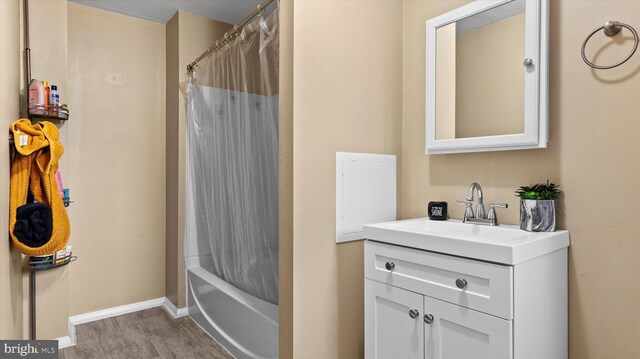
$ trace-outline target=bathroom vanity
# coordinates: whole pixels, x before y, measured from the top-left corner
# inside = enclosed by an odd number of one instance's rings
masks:
[[[365,225],[365,358],[370,359],[512,359],[566,359],[568,355],[567,250],[570,234],[566,231],[539,233],[525,232],[514,226],[482,226],[454,220],[432,221],[427,218]]]

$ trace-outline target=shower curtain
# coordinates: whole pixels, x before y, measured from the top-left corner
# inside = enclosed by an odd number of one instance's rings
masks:
[[[274,304],[278,304],[278,79],[279,41],[278,8],[266,18],[258,17],[245,27],[240,35],[223,48],[204,59],[189,76],[182,88],[187,101],[188,135],[188,164],[198,246],[203,248],[203,240],[211,250],[212,266],[205,267],[222,279],[248,293]]]

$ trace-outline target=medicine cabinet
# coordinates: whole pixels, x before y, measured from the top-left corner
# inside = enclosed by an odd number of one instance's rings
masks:
[[[548,54],[549,0],[478,0],[427,21],[426,94],[426,154],[433,154],[511,150],[518,149],[546,148],[548,141]]]

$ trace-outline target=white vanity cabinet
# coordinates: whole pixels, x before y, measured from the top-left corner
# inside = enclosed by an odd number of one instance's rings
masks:
[[[367,345],[365,352],[367,358],[389,358],[424,359],[424,346],[423,342],[424,328],[421,316],[423,312],[423,304],[424,296],[419,294],[396,287],[367,279],[365,283],[365,299],[366,335],[365,341]]]
[[[456,225],[480,229],[478,233],[468,232],[476,239],[472,241],[459,234],[442,243],[442,228],[425,227],[418,229],[414,228],[427,218],[365,227],[365,282],[365,359],[566,359],[568,355],[567,312],[567,257],[568,233],[540,234],[530,233],[509,228],[503,243],[497,246],[489,239],[495,230],[461,223]],[[480,259],[459,255],[466,251],[468,245],[479,246],[476,251]],[[487,242],[488,251],[482,251],[482,242]],[[429,250],[430,246],[437,247],[440,252]],[[519,245],[528,251],[528,255],[523,254]],[[513,247],[514,251],[501,251]]]

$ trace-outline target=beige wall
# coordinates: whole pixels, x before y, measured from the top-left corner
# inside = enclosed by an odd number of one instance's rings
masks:
[[[525,14],[521,13],[459,35],[456,40],[456,48],[455,107],[455,138],[460,138],[495,135],[524,133],[524,79],[525,69],[522,64],[525,57],[524,45],[525,37]]]
[[[640,196],[634,189],[640,174],[638,159],[640,149],[639,132],[640,56],[636,55],[630,62],[614,70],[593,71],[580,59],[580,47],[584,38],[607,18],[619,18],[630,24],[640,24],[640,1],[578,1],[564,0],[551,2],[550,144],[548,149],[470,154],[438,155],[424,155],[424,108],[425,20],[462,5],[467,1],[417,1],[405,0],[404,11],[403,157],[403,218],[425,217],[425,204],[432,200],[444,200],[450,203],[463,198],[470,183],[477,180],[483,187],[487,201],[507,201],[511,207],[498,213],[504,223],[518,223],[518,201],[512,193],[518,186],[548,179],[560,184],[565,193],[559,205],[559,226],[571,232],[569,271],[570,357],[574,359],[635,358],[640,357],[640,306],[640,287],[635,275],[640,269],[637,213]],[[597,59],[598,63],[612,62],[628,51],[631,41],[621,45],[608,47]],[[589,46],[590,55],[599,50],[607,39],[602,35]],[[464,208],[451,206],[451,217],[462,218]]]
[[[293,358],[363,358],[364,307],[363,302],[363,243],[359,241],[335,245],[335,151],[401,154],[402,81],[402,2],[398,1],[345,1],[296,1],[294,10],[293,39],[293,250]]]
[[[456,34],[456,23],[454,22],[437,29],[436,42],[436,69],[435,84],[438,95],[436,98],[436,139],[452,139],[456,137],[456,66],[457,62],[456,53],[456,47],[457,43]]]
[[[8,129],[10,123],[19,118],[20,112],[20,61],[21,57],[20,34],[20,3],[16,1],[0,1],[0,128]],[[21,339],[23,335],[23,306],[21,260],[21,254],[11,247],[8,237],[8,231],[0,231],[0,339]],[[0,146],[3,150],[0,159],[0,168],[4,169],[0,174],[0,185],[4,190],[0,191],[0,223],[8,223],[9,213],[8,207],[9,199],[9,177],[10,158],[9,151],[5,150],[9,148],[8,135],[0,136]]]
[[[59,86],[62,103],[67,103],[69,87],[67,85],[67,0],[29,0],[31,61],[32,67],[32,78],[46,81]],[[37,338],[55,338],[67,335],[67,320],[70,308],[69,295],[69,267],[37,273]],[[71,183],[67,182],[72,178],[69,155],[71,151],[69,147],[69,126],[65,123],[57,123],[60,130],[60,139],[65,147],[65,153],[60,161],[60,171],[67,180],[66,187]],[[28,283],[24,275],[25,303],[28,304]],[[71,223],[72,238],[74,238],[74,221],[72,217],[74,211],[69,211]],[[28,319],[28,311],[25,311],[25,319]],[[25,324],[25,330],[30,327]]]
[[[166,25],[165,31],[166,45],[166,119],[165,123],[166,159],[166,201],[165,222],[166,234],[165,243],[166,247],[165,258],[165,286],[166,296],[174,305],[178,305],[178,283],[180,274],[179,255],[179,247],[178,243],[183,236],[178,227],[178,220],[183,212],[179,212],[178,203],[179,196],[178,185],[179,174],[178,170],[182,157],[179,157],[180,136],[179,129],[179,115],[182,110],[179,106],[179,84],[182,73],[179,68],[179,13],[176,13]]]
[[[293,34],[294,0],[281,0],[280,5],[280,23],[279,102],[279,209],[279,304],[279,358],[284,359],[293,359],[293,353],[293,73]]]
[[[167,297],[179,308],[186,306],[185,270],[184,257],[184,233],[186,141],[186,122],[185,103],[178,87],[179,83],[186,80],[186,66],[224,35],[232,25],[212,20],[202,16],[183,11],[178,11],[167,25],[167,39],[166,46],[167,66],[166,70],[167,82],[166,95],[167,99],[166,136],[166,178],[167,182],[166,193],[167,204],[166,211],[166,238],[167,256],[166,279]]]
[[[79,259],[70,266],[69,303],[70,315],[74,315],[165,296],[165,229],[163,224],[165,209],[165,156],[164,149],[165,127],[165,36],[164,25],[70,3],[68,7],[69,99],[71,118],[68,123],[69,139],[66,145],[70,170],[66,177],[74,202],[70,208],[72,231],[71,243]]]

